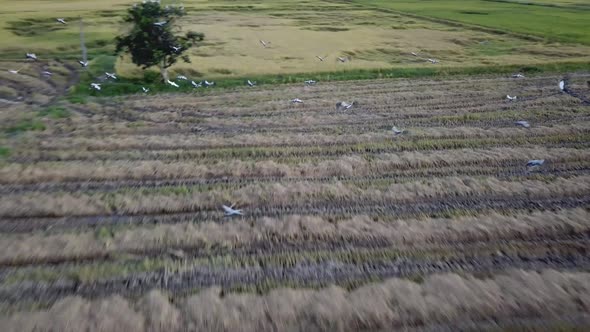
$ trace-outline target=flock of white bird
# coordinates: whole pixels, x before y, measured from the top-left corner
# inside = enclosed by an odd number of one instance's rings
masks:
[[[229,206],[223,205],[222,206],[226,216],[243,216],[242,210],[238,209],[234,209],[234,205]],[[341,101],[336,104],[336,111],[346,111],[352,108],[357,104],[356,101],[350,102]],[[209,87],[215,86],[215,82],[210,82],[206,80],[199,82],[195,82],[194,80],[190,80],[191,85],[195,88],[199,88],[203,86]],[[538,167],[544,165],[545,159],[534,159],[527,162],[526,166],[530,168]],[[411,52],[412,56],[417,57],[433,64],[440,63],[435,59],[422,57],[417,52]],[[559,92],[567,92],[567,81],[563,78],[558,84]],[[406,133],[406,131],[395,126],[393,126],[391,130],[394,136],[397,136]],[[525,128],[530,128],[530,122],[521,120],[515,122],[515,125]],[[103,76],[107,79],[118,80],[116,73],[105,72]],[[26,53],[25,58],[36,61],[38,60],[36,53]],[[90,88],[99,91],[101,90],[101,83],[94,82],[90,84]],[[270,48],[271,42],[269,41],[259,40],[260,44],[265,48]],[[177,75],[176,81],[189,81],[189,78],[183,75]],[[307,80],[303,82],[307,86],[314,86],[318,82],[314,80]],[[180,85],[176,82],[167,79],[166,83],[179,89]],[[304,101],[298,98],[293,98],[290,103],[297,104],[304,104]],[[83,67],[88,67],[89,63],[86,59],[77,62]],[[514,96],[506,95],[507,100],[513,102],[517,101],[518,97]],[[336,57],[337,61],[343,63],[349,61],[349,58],[341,57]],[[521,79],[526,77],[522,74],[518,73],[511,76],[512,78]],[[56,21],[62,25],[68,24],[64,18],[57,18]],[[257,83],[247,79],[246,84],[250,87],[255,87]],[[324,62],[328,56],[315,56],[319,61]],[[24,66],[16,70],[9,70],[10,73],[17,74],[24,68]],[[42,75],[51,77],[52,73],[48,71],[42,71]],[[153,24],[162,27],[168,22],[157,22]],[[174,52],[178,52],[183,48],[179,47],[172,47]],[[142,86],[142,93],[148,93],[149,89]]]

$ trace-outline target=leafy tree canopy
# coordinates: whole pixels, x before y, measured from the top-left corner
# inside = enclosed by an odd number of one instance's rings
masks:
[[[181,59],[186,62],[190,62],[188,55],[182,54],[204,38],[204,34],[190,31],[182,36],[181,29],[176,23],[177,19],[185,15],[184,8],[175,6],[162,6],[159,1],[145,1],[141,4],[136,4],[128,10],[123,22],[133,25],[127,34],[116,37],[116,54],[130,53],[134,64],[144,69],[154,66],[158,66],[164,80],[168,80],[167,69]]]

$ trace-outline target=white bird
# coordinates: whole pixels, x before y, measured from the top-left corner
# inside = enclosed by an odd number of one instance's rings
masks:
[[[304,103],[301,99],[297,98],[293,99],[292,98],[291,103],[297,104],[298,103]]]
[[[196,88],[202,87],[202,83],[198,82],[200,83],[196,83],[195,81],[191,81],[192,86]]]
[[[392,130],[395,136],[402,134],[405,131],[403,130],[398,129],[395,125],[394,127],[393,125]]]
[[[164,21],[161,21],[163,22],[158,22],[154,23],[155,26],[162,27],[168,22]]]
[[[101,87],[99,83],[91,83],[91,88],[92,88],[99,91],[101,90]]]
[[[259,40],[259,42],[264,46],[262,47],[267,48],[269,44],[270,44],[272,43],[268,41],[266,42],[262,40]]]
[[[87,67],[89,63],[88,61],[84,61],[80,60],[78,61],[81,66],[83,67]]]
[[[179,80],[188,80],[188,79],[187,77],[182,75],[178,75],[177,78]]]
[[[316,58],[317,58],[322,62],[328,57],[326,56],[322,57],[320,56],[316,56]]]
[[[52,73],[49,71],[42,71],[41,74],[45,76],[52,76]]]
[[[513,73],[512,78],[525,78],[525,76],[523,74],[519,73],[515,74],[514,75]]]
[[[171,48],[172,48],[174,52],[177,52],[181,50],[183,48],[181,47],[172,46]]]
[[[428,60],[427,58],[427,61],[433,63],[431,64],[435,64],[439,62],[438,60],[429,58]]]
[[[13,74],[19,74],[20,69],[18,70],[9,70],[7,71]]]
[[[145,93],[149,92],[149,89],[144,87],[142,87],[142,91]]]
[[[347,110],[354,106],[355,104],[355,102],[349,103],[345,102],[341,101],[343,102],[338,102],[336,105],[336,109],[339,111],[343,110]]]
[[[55,20],[59,23],[66,25],[67,23],[64,18],[58,18]]]
[[[529,160],[526,165],[528,167],[535,167],[540,166],[544,164],[544,159],[540,159],[542,160]]]
[[[308,80],[304,81],[305,85],[315,85],[317,82],[314,80]]]
[[[249,80],[247,80],[247,85],[251,87],[256,86],[256,82],[253,82]]]
[[[213,82],[208,82],[206,79],[204,82],[205,86],[207,86],[207,87],[215,85],[215,82],[211,81]]]
[[[517,100],[517,96],[514,96],[506,95],[506,98],[511,101],[513,101]]]
[[[413,52],[411,52],[412,55],[417,57],[419,55],[417,53]]]
[[[37,59],[37,58],[36,54],[32,53],[26,53],[26,57],[27,59],[31,59],[36,61]]]
[[[177,88],[180,86],[176,83],[172,81],[168,80],[167,81],[168,84],[173,86]]]
[[[105,72],[105,75],[109,78],[116,80],[117,78],[115,74],[116,73],[111,73]]]
[[[564,79],[563,79],[559,81],[559,89],[562,91],[566,90],[565,89],[565,85],[566,83]]]
[[[224,211],[226,216],[239,215],[243,215],[243,214],[242,210],[233,208],[234,205],[233,204],[230,206],[222,205],[222,207]]]
[[[347,61],[347,58],[342,57],[338,57],[337,60],[343,63]]]
[[[515,125],[520,126],[525,128],[529,128],[530,126],[530,124],[526,121],[524,121],[520,120],[522,121],[517,121],[516,120]]]

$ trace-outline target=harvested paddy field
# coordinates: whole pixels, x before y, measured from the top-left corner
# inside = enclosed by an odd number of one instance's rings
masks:
[[[66,67],[53,84],[45,84],[35,105],[51,109],[43,113],[21,105],[18,95],[45,83],[25,73],[11,82],[2,113],[5,120],[0,176],[0,292],[4,331],[60,330],[224,330],[229,331],[429,329],[532,329],[539,327],[583,329],[590,326],[590,149],[590,126],[588,73],[570,73],[568,93],[560,92],[556,84],[562,76],[547,73],[518,78],[499,76],[460,76],[444,79],[392,79],[225,89],[205,89],[195,94],[138,95],[106,98],[89,97],[85,103],[72,104],[52,98],[73,75]],[[223,204],[243,210],[244,216],[224,216]],[[339,101],[357,102],[350,110],[338,111],[334,105]],[[530,159],[545,159],[541,167],[526,167]],[[530,128],[516,127],[515,121],[529,121]],[[43,125],[18,127],[22,120]],[[507,94],[519,96],[515,102],[506,100]],[[392,125],[404,131],[395,136]]]

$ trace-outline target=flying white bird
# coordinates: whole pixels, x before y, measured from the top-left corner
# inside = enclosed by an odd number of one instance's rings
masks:
[[[349,59],[342,57],[337,57],[337,59],[338,61],[343,63],[347,61]]]
[[[176,83],[172,81],[168,80],[167,81],[168,84],[173,86],[177,88],[179,88],[179,85]]]
[[[413,52],[411,52],[412,55],[417,57],[419,55],[417,53]]]
[[[304,103],[301,99],[297,98],[293,99],[292,98],[291,103],[297,104],[298,103]]]
[[[316,56],[316,58],[318,58],[322,63],[327,57],[327,55],[323,57],[319,56]]]
[[[89,63],[88,61],[84,61],[80,60],[78,61],[81,66],[83,67],[87,67]]]
[[[174,52],[177,52],[181,50],[183,48],[181,47],[172,46],[171,48],[172,48]]]
[[[206,87],[212,86],[215,85],[215,82],[211,81],[213,82],[209,82],[206,80],[205,79],[204,83]]]
[[[32,53],[26,53],[26,57],[27,59],[31,59],[36,61],[37,59],[37,58],[36,54]]]
[[[249,80],[247,80],[247,85],[251,87],[256,86],[256,82],[253,82]]]
[[[182,75],[178,75],[177,78],[179,80],[188,80],[188,79],[187,77]]]
[[[67,23],[64,18],[57,18],[56,21],[62,24],[66,25]]]
[[[17,70],[9,70],[7,71],[13,74],[19,74],[19,72],[21,69]]]
[[[158,22],[154,23],[155,26],[162,27],[168,22],[164,21],[161,21],[163,22]]]
[[[149,92],[149,89],[144,87],[142,87],[142,91],[145,93]]]
[[[562,92],[563,90],[564,92],[565,88],[566,83],[564,79],[563,79],[559,81],[559,88]]]
[[[305,85],[315,85],[317,82],[314,80],[308,80],[304,81]]]
[[[513,101],[517,100],[517,96],[514,96],[506,95],[506,98],[511,101]]]
[[[396,136],[401,134],[405,131],[403,130],[398,129],[396,126],[393,126],[392,129],[392,131]]]
[[[542,160],[529,160],[526,165],[528,167],[535,167],[540,166],[544,164],[544,159],[540,159]]]
[[[233,208],[234,205],[233,204],[230,206],[222,205],[222,207],[224,211],[226,216],[239,215],[243,215],[242,210]]]
[[[91,88],[92,88],[99,91],[101,90],[101,87],[99,83],[91,83]]]
[[[117,78],[115,74],[116,73],[111,73],[105,72],[105,75],[109,78],[116,80]]]
[[[51,76],[53,75],[52,72],[48,71],[42,71],[41,74],[45,76]]]
[[[338,102],[336,105],[336,109],[339,111],[343,110],[347,110],[354,106],[356,102],[349,103],[345,102],[341,101],[343,102]]]
[[[524,121],[520,120],[522,121],[517,121],[516,120],[515,125],[520,126],[525,128],[529,128],[530,126],[530,124],[526,121]]]
[[[269,44],[270,44],[272,43],[268,41],[266,42],[262,40],[259,40],[259,42],[264,46],[262,47],[267,48]]]
[[[428,60],[427,58],[427,61],[433,64],[437,64],[439,62],[438,60],[429,58]]]
[[[512,78],[525,78],[525,76],[523,74],[519,73],[515,74],[514,75],[513,73]]]
[[[196,83],[195,81],[191,81],[192,86],[196,88],[202,87],[202,83],[198,82],[200,83]]]

